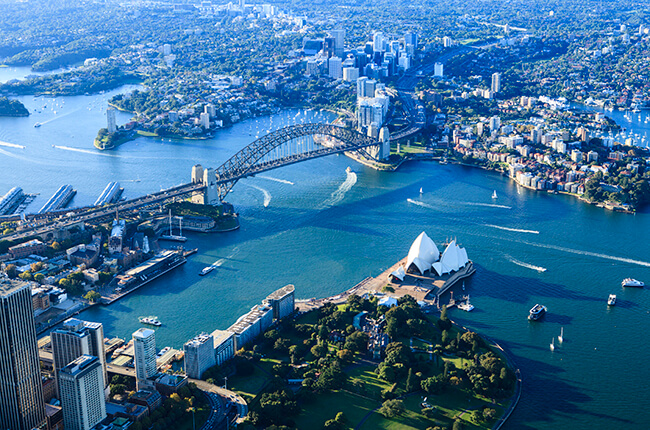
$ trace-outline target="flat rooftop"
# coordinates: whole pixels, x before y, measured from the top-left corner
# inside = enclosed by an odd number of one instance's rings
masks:
[[[0,278],[0,295],[7,295],[18,291],[23,288],[30,288],[30,284],[28,282],[20,280],[16,280],[5,278]]]

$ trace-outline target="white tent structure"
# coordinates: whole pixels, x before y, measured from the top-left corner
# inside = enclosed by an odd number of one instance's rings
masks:
[[[378,301],[378,305],[386,306],[388,307],[397,306],[398,302],[396,298],[388,296],[385,296]]]
[[[421,275],[423,274],[432,267],[433,263],[437,261],[440,257],[440,253],[434,242],[429,238],[425,232],[422,232],[416,239],[411,246],[408,254],[406,267],[407,271],[412,265],[415,265]]]
[[[400,280],[401,281],[403,281],[406,275],[405,271],[402,265],[400,267],[391,273],[390,275]]]
[[[469,262],[466,250],[458,246],[455,240],[453,240],[444,251],[440,260],[432,264],[432,267],[439,276],[458,270]]]

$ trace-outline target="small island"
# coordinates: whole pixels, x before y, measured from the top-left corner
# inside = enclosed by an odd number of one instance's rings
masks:
[[[18,100],[12,100],[5,97],[0,97],[0,116],[17,117],[24,117],[29,116],[29,112],[27,108]]]
[[[113,149],[122,144],[135,139],[137,136],[137,132],[120,129],[114,132],[109,132],[107,128],[101,128],[98,132],[97,136],[94,141],[94,146],[100,150],[108,150]]]

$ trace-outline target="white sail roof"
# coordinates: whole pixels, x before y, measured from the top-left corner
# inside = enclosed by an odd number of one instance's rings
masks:
[[[416,239],[411,246],[408,254],[406,268],[410,268],[412,264],[415,264],[421,274],[430,268],[433,263],[439,259],[440,255],[439,251],[434,242],[429,238],[425,232],[422,232]]]
[[[466,265],[469,260],[465,249],[458,246],[454,239],[447,247],[443,253],[440,261],[431,265],[439,276],[450,272],[459,270],[462,267]]]
[[[398,301],[394,297],[386,296],[378,300],[378,304],[384,306],[388,307],[397,306]]]
[[[390,274],[401,281],[403,281],[406,274],[404,269],[402,266],[401,266]]]

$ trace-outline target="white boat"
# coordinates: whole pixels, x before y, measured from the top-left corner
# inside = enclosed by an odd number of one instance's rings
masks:
[[[613,306],[615,305],[617,296],[614,294],[610,294],[607,301],[608,306]]]
[[[561,332],[559,336],[558,335],[558,339],[559,343],[562,343],[563,341],[563,327],[561,327]]]
[[[622,286],[625,287],[644,287],[644,282],[631,278],[627,278],[622,281]]]
[[[215,267],[211,265],[212,266],[208,266],[204,268],[203,268],[199,274],[201,276],[207,275],[209,273],[215,269]]]
[[[42,124],[37,122],[37,123],[34,124],[34,127],[37,128],[41,126]]]
[[[492,199],[496,199],[498,198],[496,190],[495,189],[492,195]]]
[[[423,190],[424,189],[420,188],[419,193],[422,194],[423,194]]]
[[[139,322],[145,324],[153,325],[158,327],[162,325],[162,324],[158,319],[156,316],[151,316],[147,317],[139,317]]]
[[[555,350],[555,347],[554,342],[555,338],[552,338],[552,341],[550,345],[550,350],[553,351]]]
[[[348,166],[346,169],[346,173],[351,173],[352,171],[350,167]]]
[[[457,305],[457,308],[464,311],[469,312],[471,312],[474,308],[474,307],[470,302],[469,296],[468,296],[466,301]]]

